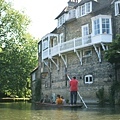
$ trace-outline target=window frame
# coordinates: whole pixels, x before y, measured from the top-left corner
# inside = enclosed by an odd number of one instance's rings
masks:
[[[115,2],[115,16],[116,16],[120,15],[120,1],[116,1],[118,2]]]
[[[84,16],[86,13],[86,8],[84,3],[81,7],[81,16]]]
[[[86,14],[90,13],[92,10],[92,2],[88,2],[84,4],[86,4]],[[88,6],[89,6],[89,7],[88,8]],[[88,10],[90,11],[87,11]]]
[[[87,24],[85,25],[83,25],[82,28],[82,37],[89,35],[89,25]],[[88,34],[83,34],[86,33]]]
[[[93,31],[92,35],[94,36],[102,34],[107,34],[109,34],[107,35],[112,34],[112,30],[111,17],[110,15],[99,15],[97,16],[96,16],[92,18],[91,17],[92,23],[92,31]],[[109,25],[108,23],[109,27],[108,26],[109,30],[108,28],[109,33],[103,32],[105,33],[101,32],[103,31],[103,25],[102,27],[103,24],[102,19],[108,19],[109,21]],[[99,27],[98,32],[95,31],[96,27],[95,26],[95,21],[96,21],[99,20]],[[105,25],[106,27],[106,24]],[[97,26],[98,26],[98,25],[97,24]]]
[[[71,9],[68,13],[68,20],[74,18],[76,15],[76,10],[75,9]]]
[[[94,21],[94,35],[96,35],[100,34],[100,22],[99,18],[95,20]]]
[[[65,23],[65,14],[64,14],[58,18],[58,27],[62,26],[63,23]]]
[[[86,85],[87,84],[93,84],[93,75],[87,74],[89,75],[85,75],[84,80]],[[90,80],[92,77],[92,81]],[[88,80],[85,79],[89,78],[88,79]]]
[[[64,42],[64,33],[61,33],[60,36],[60,44]]]
[[[82,5],[77,7],[79,8],[76,9],[77,15],[77,17],[81,17],[86,15],[92,12],[92,2],[89,2],[85,3]],[[88,7],[89,5],[89,9]]]
[[[48,38],[45,38],[42,43],[42,50],[46,50],[48,47]]]
[[[102,33],[109,34],[110,34],[110,20],[107,18],[103,18],[101,19],[102,21]],[[103,22],[103,20],[104,20],[104,21]],[[103,32],[103,30],[104,30],[104,31]],[[109,32],[108,33],[108,31],[109,31]]]

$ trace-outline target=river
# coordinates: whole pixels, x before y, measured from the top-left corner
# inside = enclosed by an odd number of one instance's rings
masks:
[[[107,106],[105,107],[100,107],[96,105],[88,105],[88,108],[81,108],[73,109],[55,108],[47,109],[49,108],[39,108],[30,103],[20,102],[15,102],[11,103],[0,103],[0,120],[120,120],[120,106],[112,107]]]

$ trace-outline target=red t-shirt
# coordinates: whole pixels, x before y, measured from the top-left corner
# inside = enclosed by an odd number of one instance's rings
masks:
[[[70,82],[70,91],[78,91],[78,80],[76,79],[72,79]]]

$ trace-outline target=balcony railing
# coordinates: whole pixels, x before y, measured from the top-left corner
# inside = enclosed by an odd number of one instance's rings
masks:
[[[82,46],[86,44],[91,43],[91,35],[89,35],[85,37],[82,37],[74,39],[64,42],[60,44],[60,43],[57,45],[53,47],[47,49],[42,52],[43,54],[42,55],[42,59],[48,58],[49,56],[49,58],[53,56],[58,55],[61,53],[67,52],[71,51],[75,49],[78,49]]]
[[[103,42],[112,42],[112,35],[108,35],[104,36],[106,35],[101,35],[97,36],[97,39],[94,38],[96,37],[91,37],[91,35],[88,35],[88,36],[76,38],[62,43],[60,43],[53,47],[47,49],[42,52],[42,59],[49,58],[60,54],[61,53],[69,52],[70,51],[74,51],[75,49],[79,49],[89,45],[98,43]]]

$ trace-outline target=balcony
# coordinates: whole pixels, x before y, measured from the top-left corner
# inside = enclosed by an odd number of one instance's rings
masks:
[[[77,50],[85,47],[90,46],[94,44],[104,43],[108,43],[112,42],[112,35],[108,34],[99,34],[101,35],[94,36],[88,35],[88,36],[76,38],[62,43],[58,43],[58,44],[43,51],[42,54],[42,59],[51,58],[60,54],[60,53],[64,53]]]

